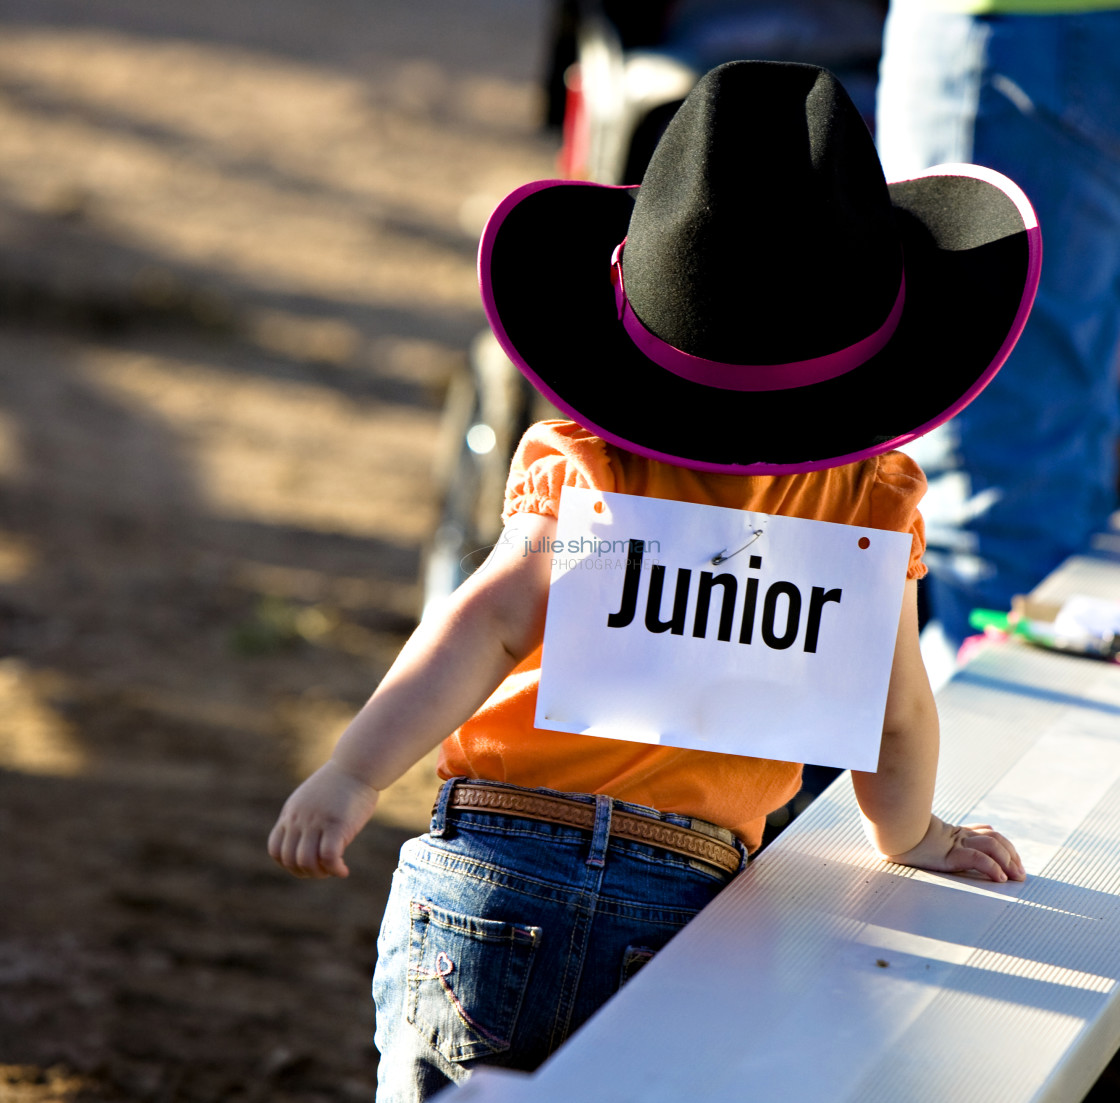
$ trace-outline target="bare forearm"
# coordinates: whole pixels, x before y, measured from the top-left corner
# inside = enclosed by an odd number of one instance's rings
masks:
[[[947,872],[976,872],[994,881],[1023,880],[1026,874],[1013,843],[987,824],[955,825],[942,822],[932,811],[939,747],[939,727],[937,709],[921,659],[917,626],[915,583],[907,583],[887,701],[878,768],[875,773],[853,772],[853,782],[869,839],[879,853],[902,865]]]
[[[518,552],[554,532],[555,520],[533,514],[521,514],[507,528],[521,538],[500,541],[485,564],[453,594],[439,615],[426,619],[409,640],[377,690],[342,735],[331,758],[297,788],[287,800],[269,837],[269,855],[293,874],[303,877],[348,876],[344,852],[375,811],[380,792],[476,710],[508,672],[541,641],[547,596],[549,559]]]
[[[551,559],[543,554],[525,555],[520,549],[539,546],[556,528],[553,518],[519,513],[507,525],[506,538],[495,548],[487,562],[446,600],[445,607],[426,618],[411,637],[376,691],[344,732],[331,758],[337,767],[375,789],[385,788],[475,712],[518,662],[539,645],[543,632]]]
[[[518,660],[496,641],[485,616],[469,608],[446,620],[422,624],[410,639],[377,689],[341,736],[331,757],[339,767],[377,790],[385,788],[475,712]]]
[[[919,709],[910,727],[884,732],[880,753],[879,768],[876,773],[853,772],[853,783],[858,803],[865,818],[868,835],[875,848],[884,855],[898,855],[910,850],[922,840],[930,826],[937,766],[939,739],[936,710],[930,700],[928,708]]]
[[[341,737],[331,757],[289,796],[269,837],[269,854],[280,864],[299,877],[349,876],[343,853],[376,809],[380,793],[472,712],[516,662],[516,653],[503,642],[503,625],[472,588],[452,599],[456,611],[451,617],[422,625],[408,642],[384,680]],[[514,631],[513,638],[529,639],[527,635]]]
[[[939,747],[939,727],[937,711],[920,652],[918,627],[916,582],[909,581],[904,595],[886,705],[878,768],[875,773],[853,773],[854,788],[872,844],[884,855],[900,855],[920,843],[930,826]]]

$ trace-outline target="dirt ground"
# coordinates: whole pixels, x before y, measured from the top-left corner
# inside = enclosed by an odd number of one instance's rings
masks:
[[[482,320],[473,272],[476,235],[491,205],[518,182],[553,173],[554,142],[539,131],[544,0],[190,0],[0,0],[0,1101],[295,1101],[371,1099],[376,1065],[368,987],[379,915],[400,841],[424,824],[435,788],[430,760],[394,788],[354,850],[349,882],[302,883],[277,870],[264,852],[268,830],[288,790],[318,762],[386,668],[417,613],[419,550],[433,519],[431,475],[442,395]]]

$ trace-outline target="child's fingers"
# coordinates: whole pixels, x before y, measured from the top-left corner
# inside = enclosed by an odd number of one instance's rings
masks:
[[[301,833],[294,851],[294,856],[290,868],[300,876],[312,878],[321,878],[328,875],[328,871],[324,870],[321,862],[322,830],[308,828]]]
[[[268,849],[270,856],[286,870],[296,876],[306,876],[301,864],[300,853],[304,836],[300,830],[289,826],[279,821],[270,834]]]
[[[319,869],[318,852],[319,848],[318,833],[289,827],[281,821],[273,828],[268,841],[268,850],[270,857],[290,873],[300,877],[321,877],[327,875]]]
[[[318,853],[320,868],[330,875],[344,878],[349,876],[349,870],[343,859],[343,855],[345,848],[345,841],[340,833],[332,831],[323,832],[320,840]]]
[[[972,871],[984,876],[993,881],[1001,883],[1010,879],[1019,880],[1024,879],[1021,869],[1014,864],[1006,850],[993,840],[985,836],[975,836],[965,841],[960,841],[950,854],[948,859],[952,870],[959,872]]]
[[[301,831],[281,821],[274,829],[270,839],[270,853],[276,862],[289,872],[298,875],[299,871],[296,865],[296,857]]]
[[[1021,869],[1022,867],[1022,861],[1018,852],[1014,845],[1007,837],[996,831],[989,829],[983,833],[996,841],[1005,848],[1015,865]]]
[[[342,832],[336,829],[320,829],[292,827],[281,818],[270,832],[267,849],[272,859],[295,876],[317,878],[329,876],[348,877],[350,872],[342,857],[347,843]]]
[[[987,826],[970,825],[964,829],[970,833],[963,844],[981,851],[994,858],[1011,878],[1018,880],[1025,880],[1025,871],[1020,857],[1014,845],[1003,835]]]
[[[983,875],[992,881],[1001,883],[1008,880],[1008,875],[997,860],[983,851],[966,845],[959,845],[949,854],[946,860],[949,872],[973,872]]]
[[[277,863],[283,865],[282,858],[283,838],[284,840],[285,830],[282,821],[278,821],[273,827],[269,835],[267,849],[269,856]]]

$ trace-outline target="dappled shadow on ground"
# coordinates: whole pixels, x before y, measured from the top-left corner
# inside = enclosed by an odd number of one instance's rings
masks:
[[[301,1100],[371,1098],[376,1063],[368,989],[378,918],[400,842],[424,824],[434,790],[430,759],[394,788],[356,846],[348,883],[292,880],[269,863],[263,843],[283,797],[324,755],[415,622],[420,547],[433,518],[428,485],[443,392],[481,321],[472,269],[479,211],[510,186],[550,172],[549,147],[535,132],[535,37],[544,4],[439,2],[416,14],[401,6],[337,0],[151,5],[140,0],[0,0],[0,839],[0,1098],[18,1100]]]

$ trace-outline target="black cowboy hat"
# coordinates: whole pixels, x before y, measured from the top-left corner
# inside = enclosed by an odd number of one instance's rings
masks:
[[[942,165],[915,179],[886,184],[871,136],[843,88],[828,70],[794,63],[732,62],[707,73],[694,88],[663,134],[639,188],[553,180],[523,185],[500,203],[482,235],[478,269],[487,318],[508,355],[543,394],[580,424],[626,449],[682,466],[718,472],[782,474],[830,467],[888,451],[931,430],[976,397],[1006,359],[1025,323],[1038,282],[1042,244],[1034,213],[1019,187],[995,171],[969,165]]]

